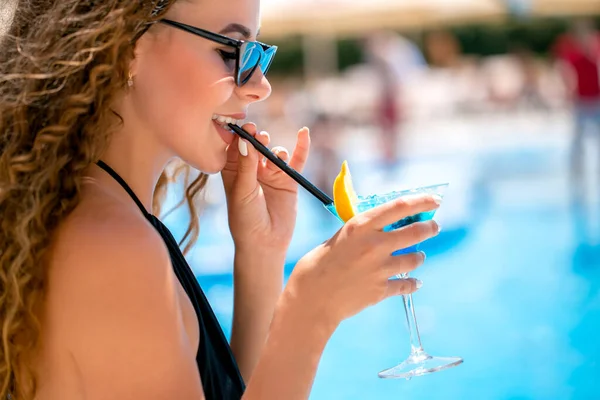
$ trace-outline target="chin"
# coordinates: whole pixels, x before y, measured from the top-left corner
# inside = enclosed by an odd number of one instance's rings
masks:
[[[225,166],[227,159],[226,154],[224,151],[221,158],[217,157],[209,160],[206,159],[202,160],[189,160],[185,162],[201,172],[209,175],[213,175],[221,172]]]
[[[215,175],[221,172],[223,169],[225,165],[223,165],[223,166],[217,169],[207,169],[199,170],[203,173],[209,175]]]

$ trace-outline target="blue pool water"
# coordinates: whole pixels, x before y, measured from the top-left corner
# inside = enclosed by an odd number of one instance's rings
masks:
[[[600,310],[600,244],[598,203],[575,204],[571,202],[566,171],[566,151],[562,149],[533,148],[512,151],[411,161],[398,167],[394,175],[406,185],[451,182],[436,218],[443,228],[441,235],[422,245],[428,256],[426,264],[413,274],[424,282],[422,289],[413,297],[424,349],[433,356],[462,356],[465,363],[455,368],[410,380],[380,380],[376,373],[403,360],[410,350],[401,298],[389,299],[344,322],[329,341],[319,366],[311,399],[589,399],[600,398]],[[227,233],[224,207],[216,206],[206,212],[202,221],[202,237],[190,260],[225,330],[229,332],[231,325],[232,290],[231,265],[233,247]],[[342,225],[318,204],[303,193],[296,233],[288,258],[287,272],[302,254],[331,236]],[[374,163],[349,159],[358,191],[373,192],[386,189],[384,175]],[[184,227],[174,219],[171,224],[176,232]]]

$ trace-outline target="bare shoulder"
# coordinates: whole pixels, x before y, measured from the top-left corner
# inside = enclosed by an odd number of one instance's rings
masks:
[[[153,290],[156,298],[160,293],[165,293],[169,285],[170,259],[162,239],[139,211],[117,203],[113,200],[100,197],[85,199],[61,225],[53,238],[53,243],[50,254],[49,270],[50,296],[59,300],[73,299],[89,294],[101,295],[103,291],[108,290],[125,297],[116,301],[125,301],[129,297],[144,296],[144,291]]]
[[[89,262],[101,262],[107,259],[121,262],[130,261],[133,269],[139,262],[135,261],[147,256],[168,262],[168,253],[161,238],[141,213],[133,207],[127,207],[115,200],[101,196],[93,197],[83,197],[82,202],[60,226],[53,240],[52,257],[53,267],[69,269],[73,263],[80,263],[82,258]],[[93,268],[85,268],[81,272],[93,272]],[[104,268],[110,268],[111,263]]]
[[[51,343],[69,353],[87,399],[121,398],[126,399],[142,398],[161,399],[178,392],[184,398],[200,398],[201,390],[193,352],[185,334],[174,277],[168,252],[160,236],[139,211],[101,196],[97,198],[84,198],[82,202],[58,229],[54,238],[49,261],[45,327]]]

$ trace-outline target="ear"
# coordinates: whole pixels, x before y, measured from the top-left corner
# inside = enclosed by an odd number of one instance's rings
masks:
[[[136,43],[133,52],[133,57],[130,63],[129,68],[129,72],[134,76],[138,73],[139,61],[142,56],[143,58],[144,49],[147,48],[147,45],[144,45],[145,40],[143,35]]]
[[[133,53],[133,58],[130,64],[129,69],[133,76],[137,74],[139,66],[140,61],[145,56],[143,55],[150,51],[150,48],[155,38],[152,32],[147,31],[136,41]],[[151,29],[155,27],[149,28]]]

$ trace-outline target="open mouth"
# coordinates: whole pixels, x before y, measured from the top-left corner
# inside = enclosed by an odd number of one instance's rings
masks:
[[[217,123],[227,130],[231,130],[228,125],[228,124],[232,124],[239,125],[239,124],[241,120],[234,119],[230,117],[214,114],[213,113],[212,119]]]

